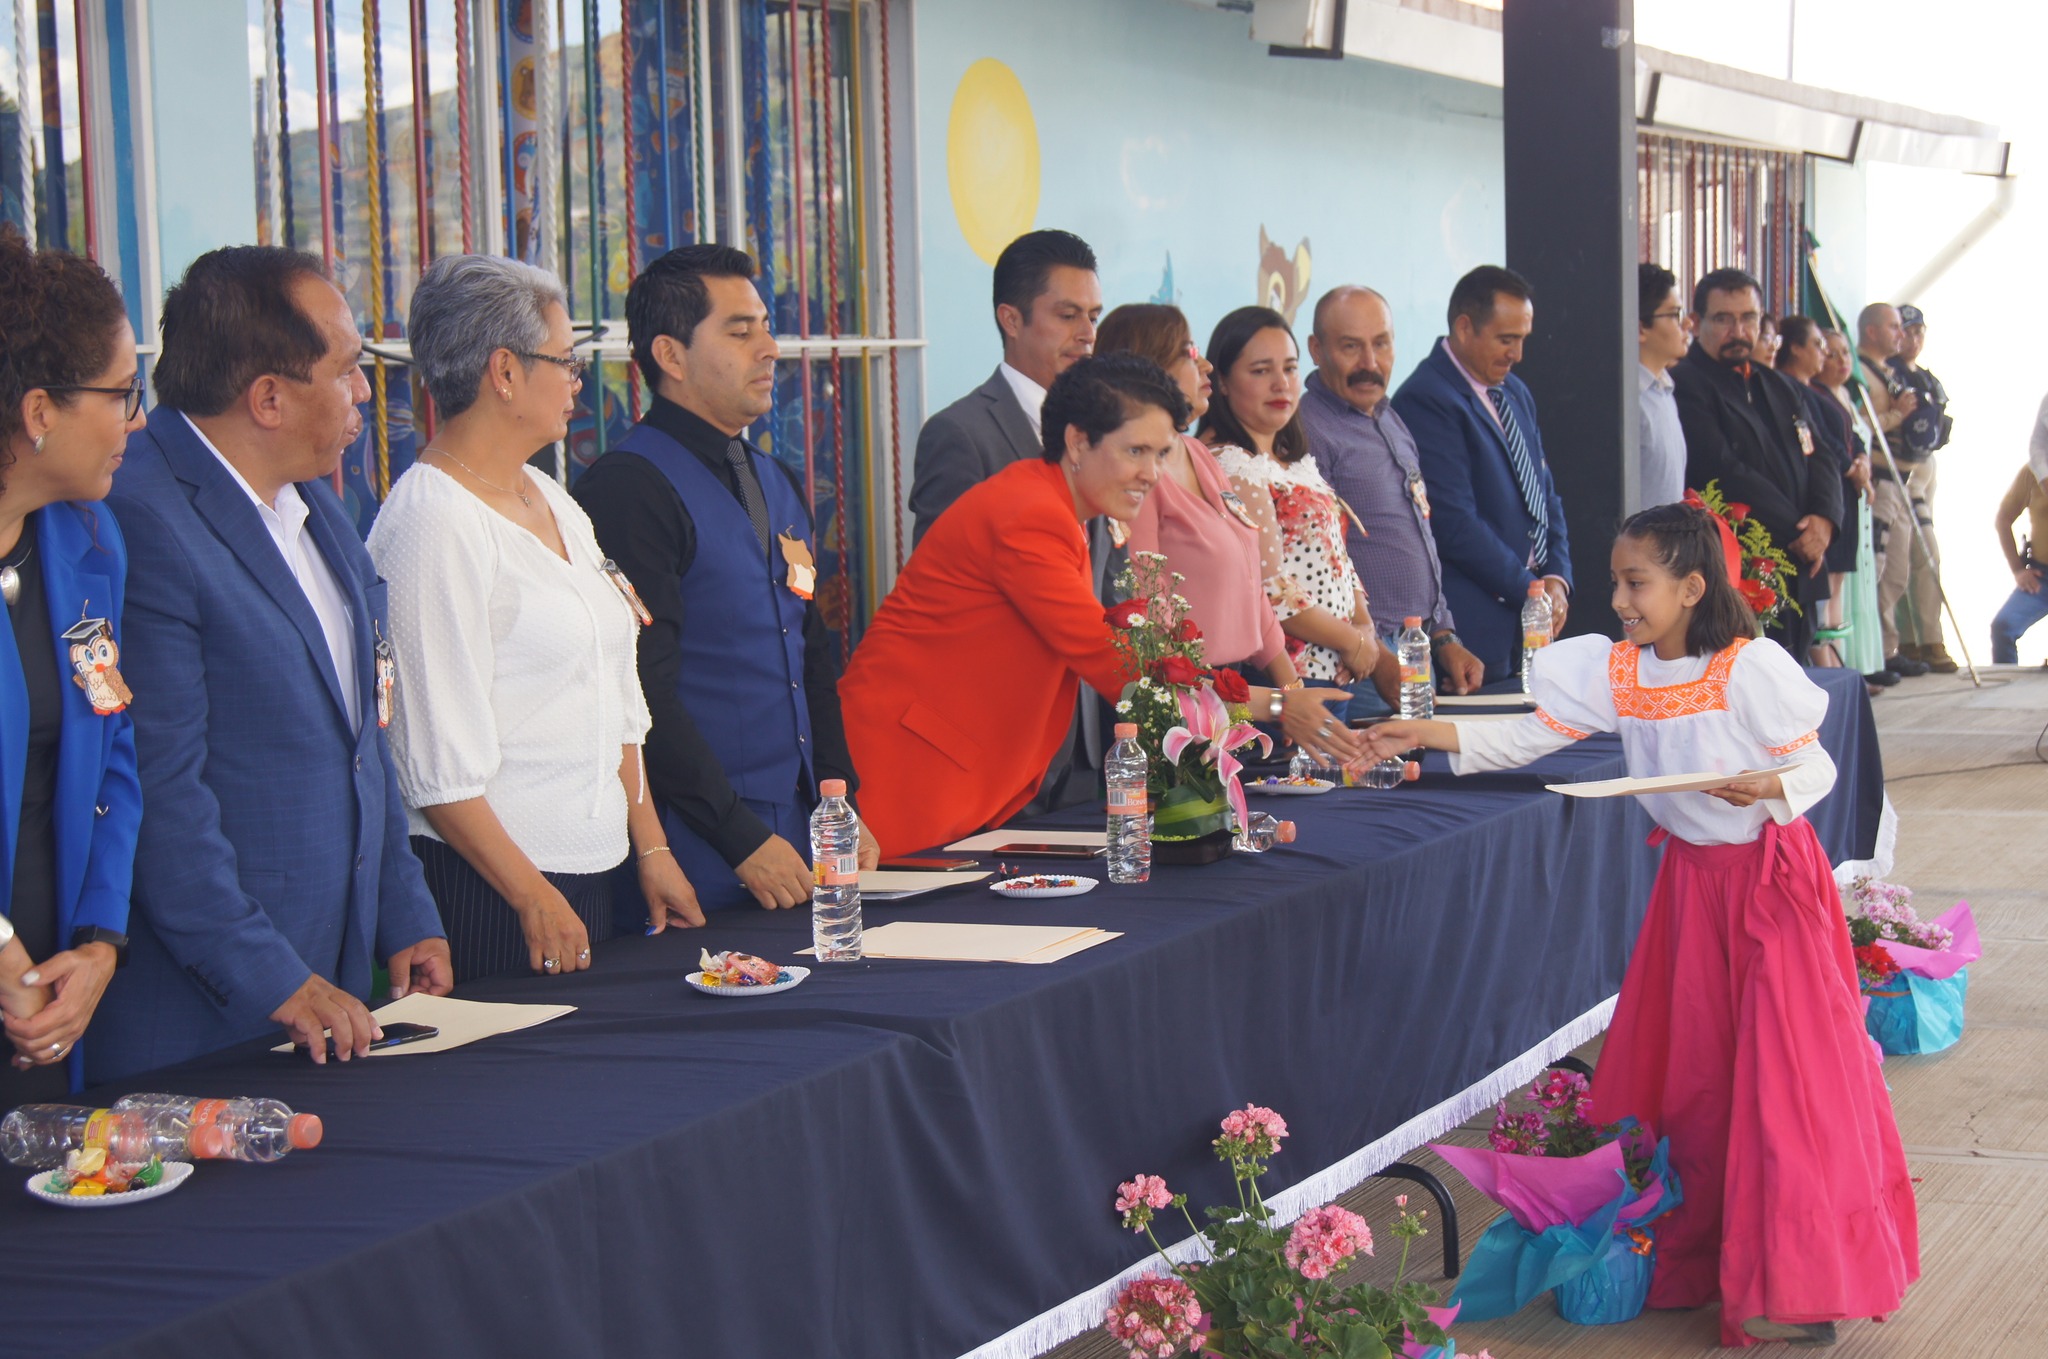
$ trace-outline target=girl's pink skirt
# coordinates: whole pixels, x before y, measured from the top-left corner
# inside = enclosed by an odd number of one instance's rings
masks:
[[[1741,1328],[1752,1315],[1792,1324],[1879,1316],[1894,1310],[1919,1274],[1917,1212],[1905,1157],[1876,1051],[1864,1031],[1862,1000],[1843,912],[1826,855],[1803,817],[1786,827],[1770,822],[1750,845],[1699,846],[1670,837],[1593,1084],[1594,1111],[1604,1121],[1632,1115],[1669,1140],[1685,1203],[1659,1224],[1650,1307],[1682,1309],[1720,1301],[1723,1345],[1754,1345]]]

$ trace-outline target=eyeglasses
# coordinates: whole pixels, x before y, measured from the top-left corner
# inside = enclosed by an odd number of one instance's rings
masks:
[[[1682,319],[1683,311],[1679,309],[1668,309],[1652,313],[1651,318],[1652,322],[1666,320],[1677,320]]]
[[[590,360],[581,356],[565,357],[536,352],[520,351],[511,351],[518,357],[525,359],[543,361],[564,369],[572,379],[580,380],[590,367]]]
[[[125,397],[124,420],[133,420],[141,408],[146,391],[146,383],[139,372],[135,379],[126,387],[112,387],[76,385],[45,384],[41,389],[50,392],[72,392],[95,393]]]

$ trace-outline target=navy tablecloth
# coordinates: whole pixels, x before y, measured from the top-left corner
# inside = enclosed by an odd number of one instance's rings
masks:
[[[206,1163],[175,1195],[127,1209],[67,1211],[0,1194],[0,1353],[176,1356],[429,1354],[439,1356],[955,1357],[1099,1283],[1144,1254],[1111,1212],[1115,1182],[1145,1170],[1212,1202],[1229,1188],[1205,1147],[1224,1111],[1254,1101],[1280,1110],[1293,1128],[1268,1187],[1296,1183],[1466,1089],[1616,992],[1655,866],[1648,819],[1632,800],[1565,800],[1541,784],[1622,773],[1617,742],[1597,737],[1525,771],[1453,780],[1436,756],[1418,785],[1272,803],[1302,825],[1298,845],[1068,899],[1014,903],[968,887],[867,910],[871,925],[903,917],[1103,926],[1124,936],[1053,966],[872,962],[820,967],[796,990],[765,998],[707,998],[679,981],[704,945],[787,959],[809,940],[804,914],[743,911],[718,915],[707,929],[604,943],[590,973],[472,985],[467,998],[574,1003],[572,1016],[444,1055],[405,1054],[325,1069],[244,1047],[123,1088],[274,1096],[326,1120],[325,1144],[269,1167]],[[1836,685],[1824,742],[1844,768],[1843,784],[1813,816],[1835,857],[1867,857],[1877,815],[1856,790],[1882,781],[1863,690]]]

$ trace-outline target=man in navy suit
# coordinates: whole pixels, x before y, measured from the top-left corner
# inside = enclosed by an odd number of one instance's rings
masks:
[[[1447,309],[1449,330],[1393,396],[1394,406],[1414,436],[1432,502],[1431,527],[1443,568],[1443,589],[1467,648],[1484,662],[1489,681],[1518,673],[1521,653],[1520,618],[1530,584],[1540,581],[1552,605],[1554,632],[1563,629],[1572,581],[1564,510],[1544,456],[1535,403],[1525,383],[1511,374],[1533,325],[1532,289],[1524,279],[1506,268],[1482,265],[1458,280]]]
[[[270,247],[228,247],[200,257],[165,300],[155,385],[160,403],[131,441],[111,496],[131,557],[123,663],[130,685],[145,816],[137,848],[128,973],[100,1007],[87,1051],[90,1080],[113,1080],[276,1031],[325,1060],[324,1029],[342,1060],[365,1053],[378,1028],[365,1008],[377,959],[388,960],[393,995],[448,992],[453,980],[443,927],[407,841],[405,816],[383,733],[385,588],[328,480],[362,425],[361,341],[346,301],[311,256]]]

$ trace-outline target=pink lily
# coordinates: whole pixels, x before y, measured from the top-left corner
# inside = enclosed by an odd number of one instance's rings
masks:
[[[1177,695],[1183,722],[1167,731],[1160,747],[1167,761],[1176,763],[1187,748],[1202,743],[1201,760],[1217,767],[1227,798],[1241,826],[1248,821],[1248,808],[1237,775],[1243,766],[1231,752],[1256,741],[1263,754],[1271,754],[1271,739],[1249,723],[1233,722],[1227,706],[1207,683],[1197,690],[1180,690]]]

